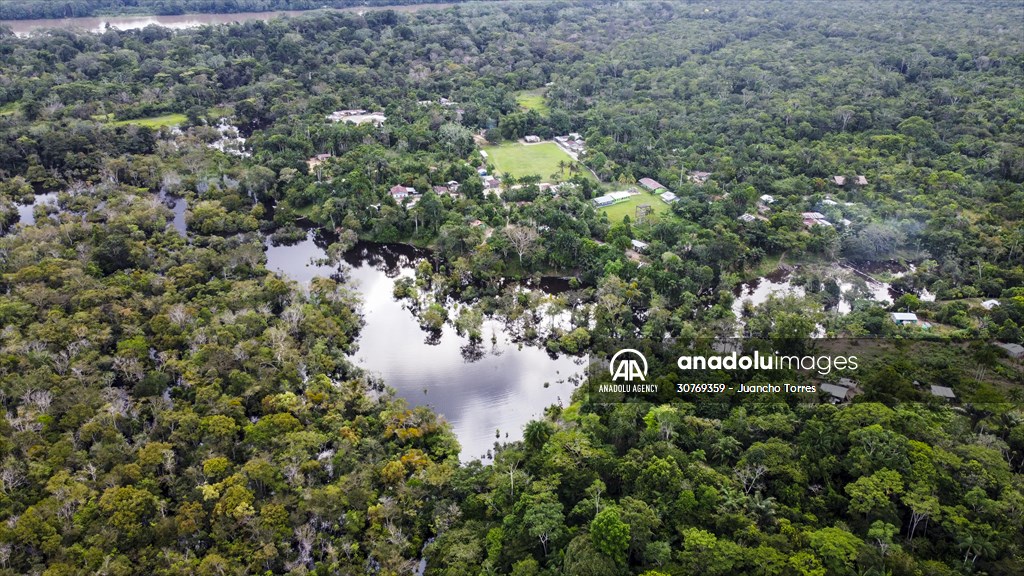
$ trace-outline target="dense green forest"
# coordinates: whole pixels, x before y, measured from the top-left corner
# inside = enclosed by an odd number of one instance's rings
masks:
[[[413,574],[424,557],[427,574],[517,574],[1010,575],[1024,572],[1024,376],[1019,362],[993,343],[1024,343],[1024,49],[1019,2],[780,2],[577,2],[470,4],[425,13],[332,13],[175,32],[158,27],[91,35],[54,30],[21,39],[0,27],[0,425],[0,574]],[[447,325],[476,342],[485,316],[520,326],[524,342],[560,354],[601,356],[625,343],[669,359],[697,341],[743,334],[760,338],[840,337],[878,351],[858,375],[863,394],[840,404],[784,398],[679,398],[665,385],[657,401],[598,401],[584,390],[524,428],[524,440],[497,447],[493,464],[460,464],[458,441],[440,416],[409,406],[352,362],[361,323],[360,302],[343,279],[319,279],[304,287],[267,271],[263,240],[306,237],[302,225],[320,229],[334,261],[357,240],[415,243],[434,254],[394,288],[427,332]],[[477,170],[495,173],[494,150],[534,135],[544,139],[579,132],[587,151],[546,174],[502,175],[500,188],[486,188]],[[594,205],[595,196],[636,187],[640,178],[655,178],[680,197],[654,215],[619,215]],[[507,282],[543,275],[568,277],[571,288],[555,300],[572,325],[542,331],[538,303]],[[788,269],[801,292],[733,311],[739,282]],[[862,279],[843,289],[845,265],[869,269],[880,262],[902,265],[892,305],[873,300]],[[167,193],[187,200],[187,235],[171,228]],[[35,207],[34,224],[19,220],[19,205],[52,190],[57,204]],[[380,123],[327,120],[333,111],[358,109],[387,117]],[[915,312],[930,328],[896,326],[893,311]],[[763,382],[763,376],[706,373],[707,381]],[[951,388],[954,404],[926,392],[928,384]]]
[[[176,15],[190,13],[231,13],[288,10],[313,10],[325,8],[392,6],[432,3],[428,0],[4,0],[0,5],[0,20],[38,19],[83,17],[103,15],[152,14],[159,15]],[[451,0],[454,4],[465,0]]]

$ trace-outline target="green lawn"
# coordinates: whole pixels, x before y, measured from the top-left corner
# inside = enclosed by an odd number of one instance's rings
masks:
[[[569,164],[573,163],[573,159],[553,142],[546,142],[538,144],[525,145],[517,143],[507,143],[496,146],[489,146],[484,148],[499,174],[508,174],[518,178],[525,176],[535,175],[540,176],[541,181],[553,181],[552,174],[560,173],[559,161],[564,161]],[[567,168],[562,176],[554,179],[560,181],[569,177],[569,173]],[[590,174],[587,170],[583,174]]]
[[[545,114],[549,113],[549,108],[544,100],[545,89],[541,88],[539,89],[519,91],[515,95],[516,100],[520,107],[529,110],[536,110],[538,113]]]
[[[182,124],[187,121],[187,117],[183,114],[168,114],[160,116],[127,120],[113,122],[112,125],[123,125],[132,124],[156,129],[162,126],[174,126]]]
[[[641,191],[639,195],[633,196],[625,200],[604,208],[599,209],[607,214],[610,222],[615,223],[620,223],[627,214],[630,218],[635,223],[636,213],[636,207],[643,204],[651,205],[653,217],[654,216],[670,213],[670,207],[657,196],[646,192]]]

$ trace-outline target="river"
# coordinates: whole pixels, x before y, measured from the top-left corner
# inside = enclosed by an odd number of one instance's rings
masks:
[[[54,19],[12,20],[0,20],[0,26],[9,27],[18,37],[26,37],[37,31],[54,28],[83,30],[94,33],[101,33],[111,28],[122,30],[141,29],[151,25],[155,25],[173,29],[184,29],[210,25],[216,25],[297,16],[316,11],[270,11],[268,12],[245,12],[229,14],[204,14],[125,16],[107,16]],[[443,9],[455,5],[450,3],[403,5],[398,6],[356,7],[333,9],[322,9],[323,11],[356,12],[361,13],[370,10],[383,10],[388,9],[400,12],[412,12],[428,9]]]
[[[386,245],[361,242],[345,255],[344,277],[361,296],[364,323],[353,359],[358,366],[379,377],[412,405],[427,405],[443,415],[451,425],[462,446],[461,460],[484,459],[496,440],[503,442],[521,439],[523,426],[529,421],[541,417],[546,406],[561,403],[567,406],[575,386],[571,379],[585,370],[580,359],[563,356],[552,358],[543,349],[515,342],[502,323],[496,320],[484,320],[482,343],[473,345],[449,326],[444,327],[439,337],[423,331],[412,312],[392,296],[397,278],[413,276],[415,266],[428,253],[405,245]],[[316,276],[330,277],[338,273],[339,269],[315,263],[326,255],[310,231],[304,240],[293,245],[267,246],[267,267],[301,283],[307,283]]]

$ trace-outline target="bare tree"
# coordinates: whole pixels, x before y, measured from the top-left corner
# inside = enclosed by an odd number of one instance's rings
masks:
[[[506,236],[519,256],[520,265],[522,264],[523,256],[529,252],[534,246],[539,237],[537,231],[533,228],[524,226],[510,225],[503,230]]]

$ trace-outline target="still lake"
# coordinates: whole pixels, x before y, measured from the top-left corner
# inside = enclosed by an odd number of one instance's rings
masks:
[[[422,330],[414,314],[392,296],[395,282],[399,277],[413,277],[415,264],[428,256],[426,252],[405,245],[389,245],[360,242],[345,257],[344,279],[361,295],[364,322],[353,359],[358,366],[379,377],[412,405],[426,405],[443,415],[451,425],[462,446],[461,460],[484,459],[495,443],[521,439],[523,426],[531,420],[541,417],[545,408],[553,404],[568,404],[575,386],[570,377],[583,373],[585,367],[580,359],[564,356],[552,359],[544,349],[515,343],[500,321],[484,320],[483,341],[475,347],[446,325],[438,339]],[[310,231],[304,241],[291,245],[267,246],[267,268],[304,284],[317,276],[331,277],[338,269],[314,263],[326,255]]]

